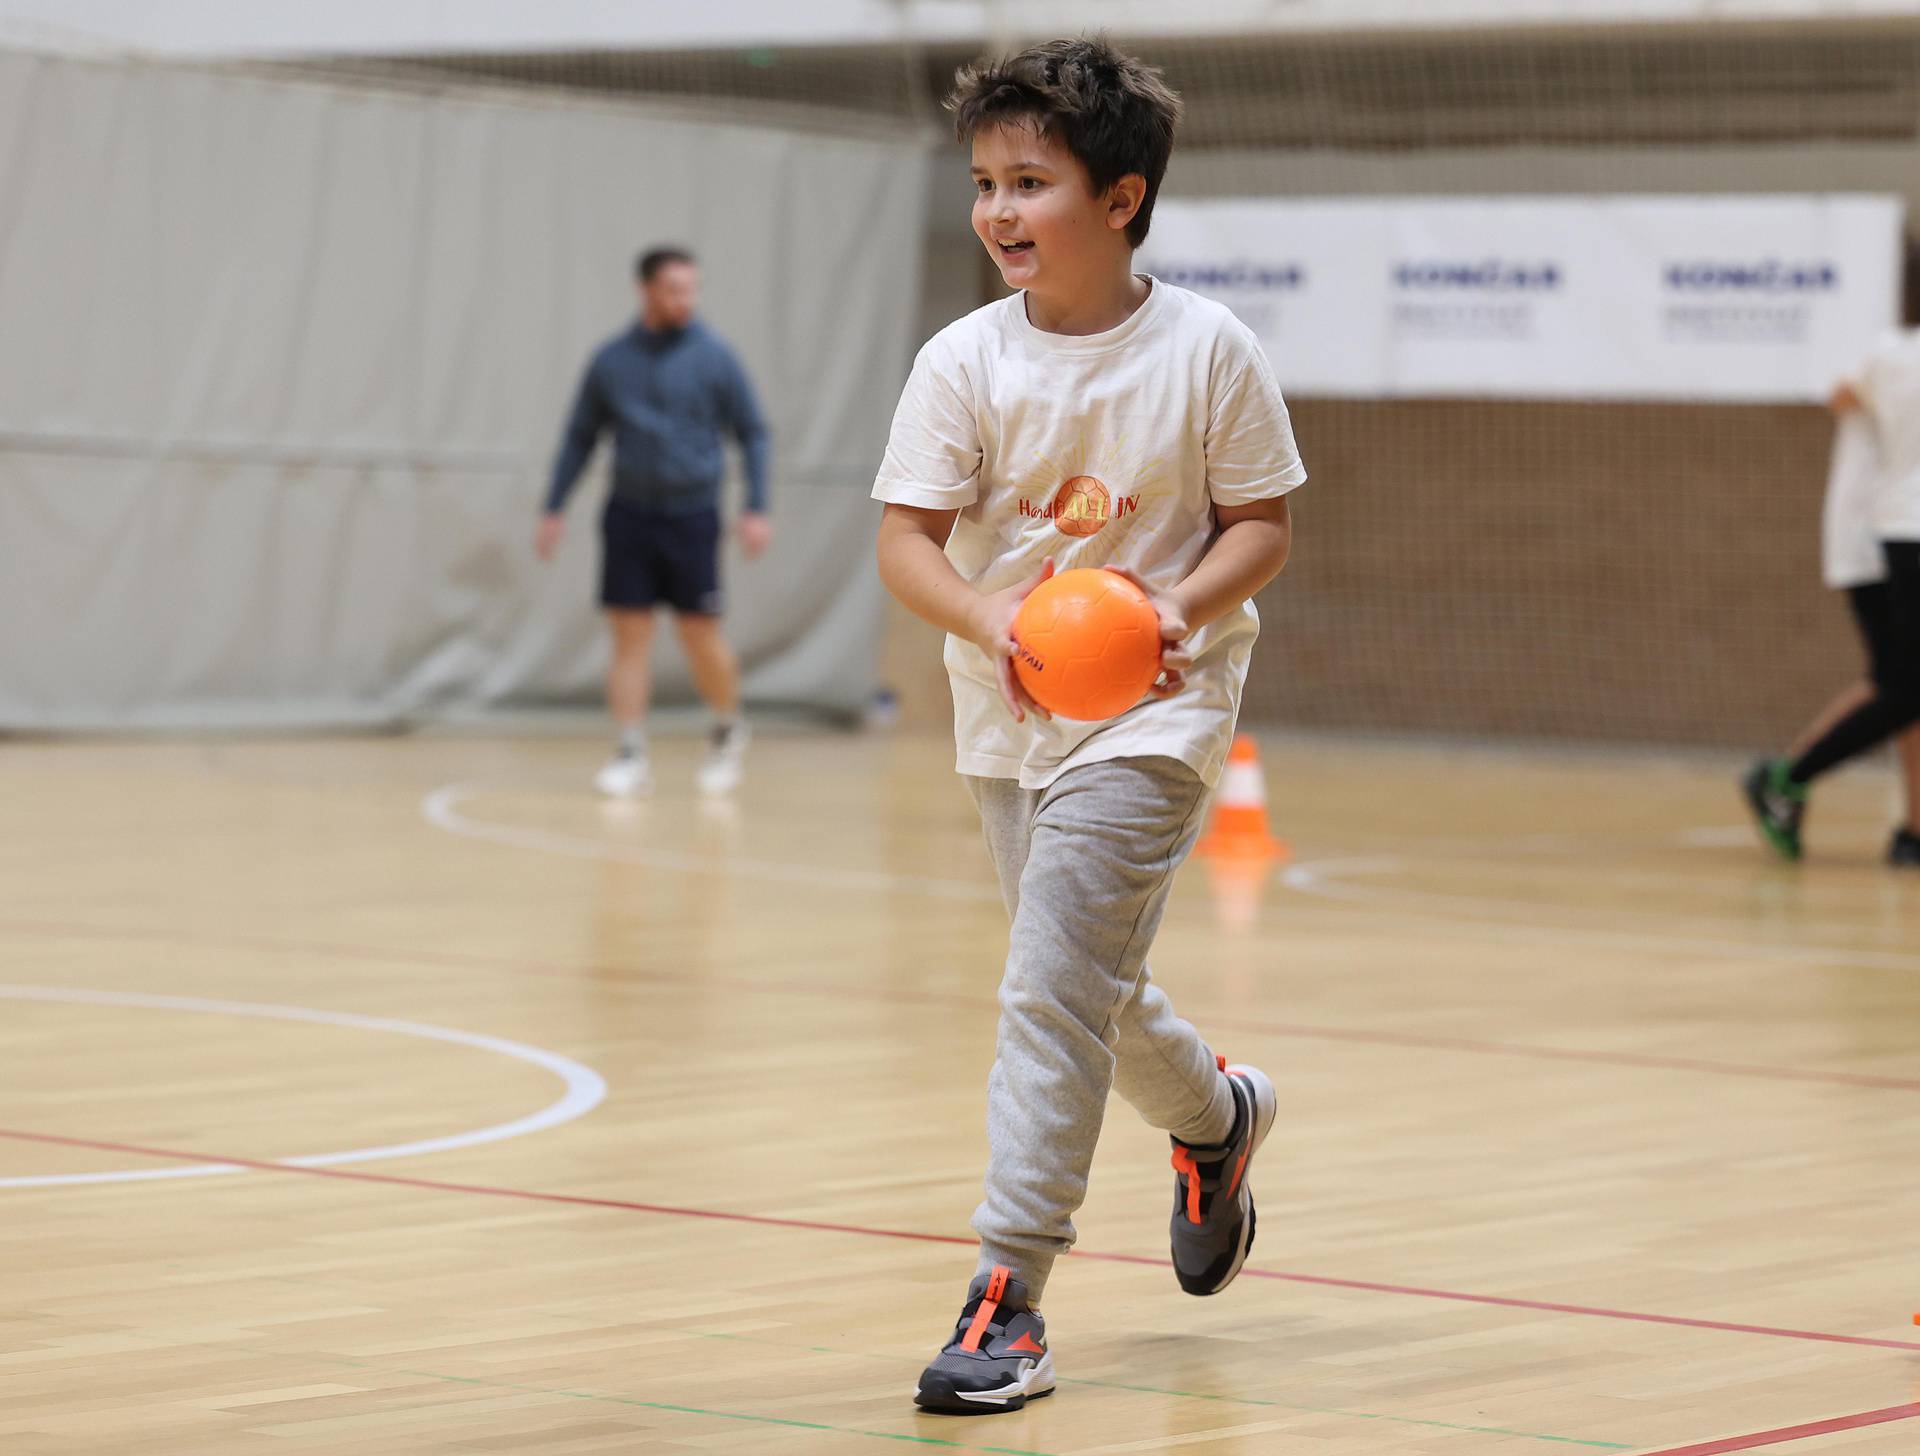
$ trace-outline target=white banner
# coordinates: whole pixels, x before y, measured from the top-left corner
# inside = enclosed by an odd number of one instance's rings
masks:
[[[1835,380],[1855,367],[1878,334],[1897,322],[1904,205],[1894,196],[1667,196],[1159,201],[1139,266],[1148,273],[1224,302],[1259,335],[1284,389],[1302,395],[1392,397],[1534,397],[1802,402],[1825,399]]]

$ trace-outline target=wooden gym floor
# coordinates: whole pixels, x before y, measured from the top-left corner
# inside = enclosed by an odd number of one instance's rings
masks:
[[[1742,826],[1728,764],[1268,741],[1265,771],[1293,861],[1263,881],[1189,865],[1153,958],[1161,980],[1219,1048],[1275,1075],[1284,1115],[1257,1168],[1261,1232],[1244,1278],[1217,1300],[1182,1297],[1165,1266],[1166,1142],[1115,1105],[1079,1231],[1045,1301],[1062,1386],[1023,1413],[964,1422],[916,1415],[907,1392],[958,1310],[983,1153],[982,1102],[1006,925],[943,741],[765,732],[738,803],[702,807],[689,790],[695,743],[668,740],[653,802],[612,809],[586,790],[601,742],[564,736],[6,745],[0,761],[0,1445],[6,1456],[676,1452],[1314,1453],[1896,1453],[1920,1449],[1920,1155],[1920,876],[1880,868],[1888,781],[1843,777],[1816,801],[1807,866],[1770,864]]]

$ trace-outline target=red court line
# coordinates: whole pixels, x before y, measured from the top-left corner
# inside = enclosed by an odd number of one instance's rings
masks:
[[[0,1137],[54,1145],[94,1149],[160,1159],[235,1166],[261,1171],[296,1174],[404,1187],[656,1214],[931,1242],[974,1245],[978,1239],[950,1235],[875,1229],[861,1226],[646,1203],[625,1200],[458,1183],[385,1174],[156,1148],[148,1146],[0,1128]]]
[[[204,936],[164,930],[121,930],[26,919],[3,919],[0,928],[32,933],[325,956],[336,959],[495,969],[510,973],[571,980],[612,976],[632,986],[661,985],[689,989],[711,987],[760,994],[876,1000],[998,1010],[994,996],[898,987],[851,986],[828,982],[775,982],[742,977],[691,977],[618,966],[556,966],[476,953],[382,948],[261,936]],[[1188,1008],[1189,1018],[1220,1029],[1299,1039],[1458,1052],[1467,1054],[1678,1071],[1706,1075],[1913,1092],[1920,1092],[1920,1079],[1719,1061],[1691,1058],[1534,1045],[1440,1035],[1261,1021],[1203,1009]]]
[[[828,1222],[446,1181],[157,1148],[148,1146],[0,1128],[0,1137],[27,1142],[85,1148],[176,1161],[225,1164],[262,1171],[295,1174],[402,1187],[597,1208],[972,1247],[976,1238]],[[1918,1351],[1920,1343],[1647,1313],[1254,1268],[1243,1267],[1242,1276],[1350,1290],[1796,1340]],[[1153,1257],[1074,1249],[1074,1258],[1165,1268],[1171,1261]]]
[[[1697,1443],[1642,1452],[1639,1456],[1718,1456],[1901,1420],[1920,1417],[1920,1403],[1913,1403],[1745,1435],[1720,1438]]]

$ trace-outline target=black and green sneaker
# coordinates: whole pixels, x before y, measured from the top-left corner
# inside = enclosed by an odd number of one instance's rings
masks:
[[[1757,762],[1742,780],[1742,791],[1762,836],[1778,855],[1789,861],[1798,861],[1802,855],[1800,828],[1807,801],[1807,786],[1792,782],[1788,775],[1788,761],[1782,758],[1766,758]]]

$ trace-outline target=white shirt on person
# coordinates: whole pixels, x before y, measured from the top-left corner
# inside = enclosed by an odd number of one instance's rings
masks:
[[[1854,388],[1878,436],[1884,466],[1874,514],[1874,526],[1881,540],[1920,541],[1920,328],[1888,333],[1868,357],[1855,381]]]
[[[1878,434],[1864,412],[1848,412],[1836,421],[1822,519],[1823,580],[1830,589],[1846,589],[1883,580],[1887,572],[1876,520],[1884,469]]]
[[[1024,293],[986,306],[947,326],[921,349],[901,397],[872,495],[883,502],[959,512],[945,552],[961,576],[984,594],[1002,590],[1036,573],[1050,555],[1057,568],[1127,565],[1156,588],[1172,588],[1190,574],[1218,534],[1212,508],[1279,497],[1306,480],[1281,392],[1254,335],[1221,304],[1150,278],[1148,298],[1117,328],[1084,337],[1047,333],[1029,322]],[[1187,763],[1209,786],[1217,782],[1231,741],[1259,618],[1249,601],[1189,636],[1194,662],[1182,691],[1166,699],[1149,698],[1105,723],[1011,717],[998,692],[995,665],[978,645],[949,635],[944,656],[953,692],[958,772],[1018,780],[1025,788],[1042,788],[1071,767],[1121,757],[1168,756]]]

